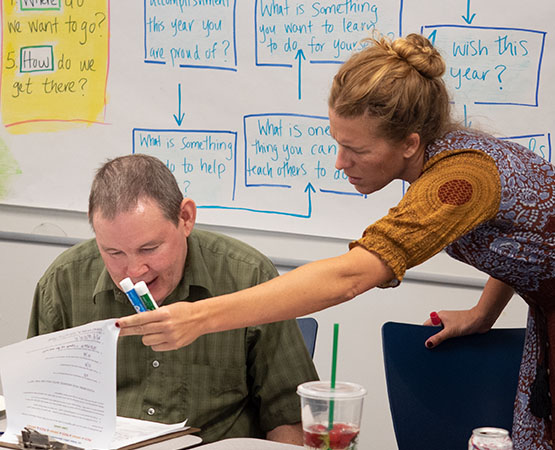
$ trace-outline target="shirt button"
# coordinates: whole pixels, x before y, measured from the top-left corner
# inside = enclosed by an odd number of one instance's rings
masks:
[[[150,408],[147,410],[147,414],[151,416],[155,414],[155,412],[156,412],[154,408]]]
[[[159,361],[155,360],[152,362],[152,366],[155,368],[158,368],[160,365]]]

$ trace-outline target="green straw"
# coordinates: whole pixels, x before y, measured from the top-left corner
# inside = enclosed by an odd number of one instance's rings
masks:
[[[330,385],[332,392],[335,388],[336,382],[336,374],[337,356],[338,338],[339,324],[335,322],[334,326],[333,347],[332,356],[331,379],[331,385]],[[334,399],[330,399],[329,409],[328,430],[333,430],[334,412]]]

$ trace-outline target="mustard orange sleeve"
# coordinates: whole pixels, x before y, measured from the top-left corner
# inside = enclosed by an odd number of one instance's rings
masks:
[[[422,263],[483,222],[492,219],[498,211],[500,200],[500,177],[493,159],[484,153],[476,150],[459,150],[448,154],[442,153],[431,159],[425,164],[421,175],[410,187],[398,205],[390,209],[387,215],[367,228],[360,239],[350,243],[350,248],[359,245],[377,254],[394,272],[395,278],[388,286],[394,286],[401,280],[408,269]]]

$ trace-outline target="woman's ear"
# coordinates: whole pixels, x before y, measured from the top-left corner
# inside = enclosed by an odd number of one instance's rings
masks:
[[[421,142],[419,133],[411,133],[403,142],[404,146],[403,151],[403,156],[408,159],[412,158],[416,154],[417,154],[420,148]]]
[[[196,221],[196,204],[192,199],[188,198],[184,198],[181,203],[180,208],[180,220],[183,220],[186,236],[189,236],[192,231]]]

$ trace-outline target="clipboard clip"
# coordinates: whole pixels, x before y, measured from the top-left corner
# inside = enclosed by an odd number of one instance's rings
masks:
[[[51,438],[47,435],[26,427],[21,432],[20,448],[40,450],[83,450],[83,448],[59,442]]]

